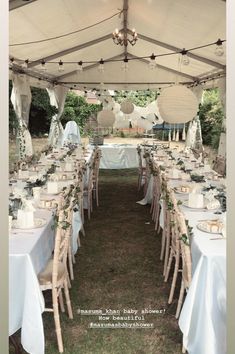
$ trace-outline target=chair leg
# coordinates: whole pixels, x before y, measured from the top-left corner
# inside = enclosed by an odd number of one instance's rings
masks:
[[[72,253],[71,244],[69,244],[68,253],[69,270],[69,272],[71,281],[72,280],[74,280],[73,264],[72,261]]]
[[[174,254],[173,250],[171,249],[169,258],[167,267],[165,275],[164,281],[167,282],[169,275],[170,271],[173,258],[173,254]]]
[[[81,231],[83,235],[84,237],[85,235],[85,230],[83,224],[81,230]]]
[[[80,236],[78,231],[78,236],[77,241],[79,249],[81,247]]]
[[[175,316],[177,320],[179,317],[182,306],[184,293],[185,288],[184,286],[184,282],[182,278],[180,291],[177,307],[176,314]]]
[[[165,252],[164,267],[163,275],[165,276],[167,267],[168,260],[169,256],[170,244],[170,232],[169,227],[167,227],[166,234],[166,239]]]
[[[168,302],[168,304],[171,304],[172,302],[175,290],[176,283],[178,275],[179,267],[179,261],[178,256],[175,261],[175,266],[173,278],[171,288],[169,297]]]
[[[56,290],[52,290],[53,304],[54,319],[55,325],[55,329],[57,338],[58,348],[60,353],[63,353],[63,344],[61,328],[60,324],[60,320],[58,304],[58,299],[57,295]]]
[[[59,296],[59,301],[61,312],[65,312],[64,304],[62,291],[60,289]]]
[[[97,181],[96,190],[96,202],[97,208],[99,206],[99,202],[98,193],[98,183]]]
[[[64,284],[64,290],[65,294],[66,302],[68,313],[70,319],[73,319],[73,314],[71,304],[69,293],[67,281],[67,280],[65,277]]]
[[[167,230],[163,229],[162,232],[161,247],[160,260],[163,260],[164,256],[165,249],[166,239],[166,231]]]

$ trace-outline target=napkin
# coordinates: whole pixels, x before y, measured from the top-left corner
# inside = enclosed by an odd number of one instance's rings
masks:
[[[207,209],[210,210],[216,209],[220,207],[220,204],[218,200],[215,199],[211,201],[207,204]]]

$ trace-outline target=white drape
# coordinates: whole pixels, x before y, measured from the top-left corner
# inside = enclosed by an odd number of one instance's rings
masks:
[[[33,152],[32,141],[30,133],[28,129],[29,114],[31,102],[32,97],[31,94],[30,86],[27,80],[27,76],[22,74],[13,74],[12,79],[13,86],[11,96],[11,101],[13,105],[16,115],[18,121],[17,138],[17,144],[18,158],[23,159],[28,156],[32,156]]]
[[[63,141],[63,145],[65,145],[67,143],[81,144],[81,140],[79,127],[75,121],[70,121],[66,123],[66,126],[64,132]]]
[[[223,109],[224,117],[220,139],[218,151],[218,155],[225,157],[226,155],[226,78],[220,78],[222,79],[218,80],[218,86],[220,97]]]
[[[189,124],[186,140],[185,143],[185,147],[187,147],[195,149],[202,149],[202,141],[201,126],[200,121],[198,116],[197,115]],[[198,104],[200,104],[202,100],[203,90],[202,86],[201,85],[197,85],[196,87],[191,88],[191,89],[197,98],[198,100]]]
[[[51,122],[49,136],[48,141],[49,139],[49,145],[51,145],[55,147],[61,147],[63,144],[63,140],[64,130],[62,125],[60,121],[63,111],[68,88],[61,86],[55,86],[57,87],[49,88],[47,89],[49,96],[50,100],[50,104],[55,107],[58,108],[58,113],[53,116]]]

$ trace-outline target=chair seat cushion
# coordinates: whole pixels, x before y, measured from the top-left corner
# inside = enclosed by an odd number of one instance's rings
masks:
[[[48,285],[52,284],[52,279],[53,263],[53,259],[50,259],[47,264],[43,271],[39,273],[38,278],[40,285]],[[63,277],[65,275],[66,271],[65,267],[63,263],[59,262],[58,265],[58,276],[57,278],[59,282]]]

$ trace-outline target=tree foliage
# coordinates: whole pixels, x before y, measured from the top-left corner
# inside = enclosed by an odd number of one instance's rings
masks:
[[[84,97],[80,96],[73,92],[68,92],[65,103],[64,111],[62,116],[61,119],[62,124],[65,125],[67,121],[73,120],[77,123],[80,128],[81,132],[83,132],[83,129],[87,120],[91,115],[97,113],[100,109],[101,111],[101,105],[92,104],[88,104],[85,99]]]
[[[203,96],[203,102],[200,106],[199,112],[199,116],[201,123],[202,134],[203,144],[211,146],[215,149],[217,149],[219,145],[219,141],[222,128],[222,124],[224,117],[223,111],[219,95],[218,89],[211,89],[209,90],[205,90]]]
[[[158,93],[154,92],[156,91],[147,90],[139,91],[126,91],[120,90],[122,91],[116,91],[116,96],[114,96],[114,100],[119,103],[122,103],[125,98],[129,100],[134,104],[141,107],[145,107],[146,106],[150,103],[157,98]]]
[[[55,106],[51,106],[49,96],[46,90],[38,88],[32,87],[31,88],[32,100],[30,109],[29,118],[29,129],[32,135],[37,135],[44,134],[49,132],[50,125],[52,117],[59,111]]]

